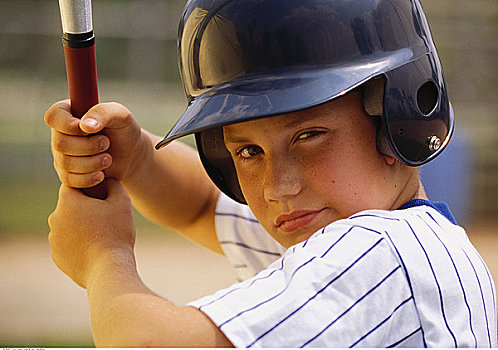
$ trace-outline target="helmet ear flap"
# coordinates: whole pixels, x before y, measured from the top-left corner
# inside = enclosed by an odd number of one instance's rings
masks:
[[[426,116],[430,115],[437,106],[439,98],[439,93],[438,89],[436,85],[433,81],[429,81],[420,86],[417,92],[417,104],[419,109],[422,114]]]
[[[242,204],[246,204],[242,191],[239,184],[234,164],[230,155],[224,144],[223,127],[215,127],[195,134],[198,151],[201,161],[206,171],[211,179],[220,190],[236,201]]]
[[[363,107],[366,113],[374,119],[377,131],[376,140],[376,146],[379,153],[390,156],[395,157],[389,142],[387,134],[387,128],[383,110],[385,85],[386,79],[384,75],[380,75],[368,81],[362,85],[363,97]]]

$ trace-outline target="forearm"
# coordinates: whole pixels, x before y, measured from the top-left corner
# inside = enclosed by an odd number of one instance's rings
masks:
[[[135,262],[132,254],[113,253],[101,258],[92,272],[92,276],[87,287],[91,319],[92,331],[96,345],[100,347],[123,347],[152,345],[151,335],[159,331],[148,334],[154,315],[144,315],[144,311],[151,307],[142,308],[146,305],[153,305],[160,302],[168,307],[167,302],[154,295],[141,281],[135,267]]]
[[[91,274],[87,287],[89,303],[92,332],[96,346],[101,347],[121,347],[132,346],[131,340],[122,337],[122,335],[130,334],[127,330],[128,326],[132,329],[137,327],[127,322],[129,311],[123,308],[119,305],[134,295],[147,294],[149,293],[141,281],[138,275],[135,262],[132,254],[119,254],[119,256],[100,257],[99,262],[94,264],[95,267]]]
[[[217,328],[206,316],[196,309],[188,307],[178,307],[150,291],[142,282],[135,267],[133,252],[113,252],[102,257],[92,272],[87,288],[89,301],[92,331],[96,347],[165,347],[180,346],[184,347],[205,346],[230,346],[229,342]]]
[[[147,132],[143,131],[147,137],[149,144],[149,149],[145,154],[144,159],[137,159],[142,165],[135,170],[132,175],[123,180],[123,184],[132,199],[134,206],[144,215],[155,222],[174,229],[182,228],[191,224],[202,210],[205,203],[212,194],[214,187],[210,182],[203,169],[197,154],[194,149],[180,142],[174,142],[160,151],[153,150],[154,145],[159,141],[158,137]]]
[[[219,191],[210,180],[204,170],[197,153],[193,148],[181,142],[174,142],[159,151],[154,150],[154,145],[161,139],[143,130],[143,137],[148,143],[144,158],[136,160],[142,164],[134,170],[131,175],[123,180],[123,185],[129,193],[135,207],[146,217],[152,221],[181,233],[212,250],[220,251],[216,244],[207,242],[217,242],[214,231],[214,209]],[[211,216],[212,223],[199,223],[200,220],[208,220]],[[198,237],[202,232],[213,237]]]
[[[117,347],[134,346],[142,347],[149,346],[226,346],[230,344],[221,331],[199,310],[189,307],[177,307],[150,291],[142,282],[137,272],[134,254],[135,230],[131,201],[123,186],[111,177],[108,182],[108,197],[103,201],[85,196],[81,191],[61,184],[57,207],[48,219],[50,228],[49,241],[51,246],[52,258],[58,267],[79,285],[87,289],[88,293],[92,327],[96,345]]]

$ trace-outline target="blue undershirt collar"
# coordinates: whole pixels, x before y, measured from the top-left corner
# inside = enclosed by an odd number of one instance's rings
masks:
[[[407,209],[413,207],[421,206],[425,205],[433,208],[448,219],[453,224],[457,225],[457,223],[449,208],[449,207],[446,203],[442,202],[435,202],[423,199],[413,199],[401,206],[399,209]]]

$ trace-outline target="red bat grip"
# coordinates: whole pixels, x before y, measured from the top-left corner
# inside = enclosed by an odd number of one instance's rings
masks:
[[[75,117],[80,118],[93,106],[99,103],[96,66],[95,45],[92,45],[84,48],[73,48],[65,46],[64,51],[66,66],[67,76],[72,113]],[[100,199],[107,199],[107,186],[105,181],[95,186],[88,188],[82,190],[87,196]]]
[[[93,106],[99,103],[95,53],[95,46],[94,45],[84,48],[78,48],[64,47],[64,51],[69,91],[71,102],[72,113],[75,117],[80,118]]]

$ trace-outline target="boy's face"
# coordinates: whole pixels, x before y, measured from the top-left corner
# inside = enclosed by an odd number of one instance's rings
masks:
[[[270,234],[285,247],[304,241],[317,231],[330,223],[366,209],[392,209],[400,190],[401,183],[394,180],[392,162],[376,151],[376,132],[373,120],[363,111],[360,94],[350,93],[340,98],[319,106],[289,114],[231,125],[224,127],[225,144],[233,159],[241,189],[248,204],[259,221]]]

